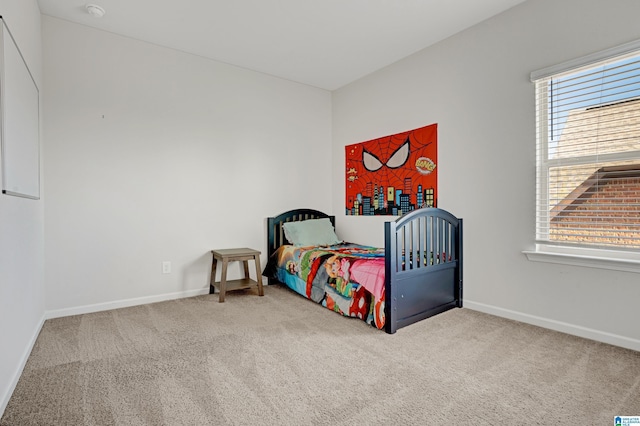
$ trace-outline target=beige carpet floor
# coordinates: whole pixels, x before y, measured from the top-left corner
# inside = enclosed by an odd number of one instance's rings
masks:
[[[338,316],[280,287],[268,286],[263,298],[247,292],[230,293],[223,304],[218,303],[216,294],[46,321],[1,421],[1,425],[465,425],[612,425],[614,415],[640,415],[640,353],[464,309],[454,309],[388,335],[357,320]]]

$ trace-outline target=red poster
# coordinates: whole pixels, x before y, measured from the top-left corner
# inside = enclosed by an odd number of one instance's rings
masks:
[[[421,128],[356,144],[346,146],[346,215],[401,215],[421,207],[437,207],[437,123]]]

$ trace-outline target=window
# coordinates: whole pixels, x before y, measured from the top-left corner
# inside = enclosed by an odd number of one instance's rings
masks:
[[[640,256],[636,256],[640,247],[640,41],[533,73],[532,80],[535,84],[537,117],[536,232],[537,252],[551,252],[564,255],[583,255],[640,261]]]

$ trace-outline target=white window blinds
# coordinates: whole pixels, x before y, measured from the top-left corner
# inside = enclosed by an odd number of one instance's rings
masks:
[[[589,57],[531,74],[536,88],[537,126],[537,183],[536,239],[540,243],[594,248],[621,249],[640,249],[640,43],[634,43]]]

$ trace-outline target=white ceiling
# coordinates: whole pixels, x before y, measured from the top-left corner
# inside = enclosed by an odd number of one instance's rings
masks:
[[[44,14],[175,49],[328,90],[334,90],[523,2],[525,0],[86,0],[38,0],[40,10]],[[95,18],[88,14],[84,6],[89,3],[97,4],[107,11],[103,18]]]

